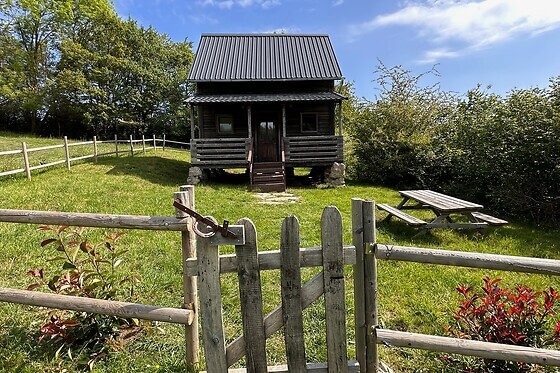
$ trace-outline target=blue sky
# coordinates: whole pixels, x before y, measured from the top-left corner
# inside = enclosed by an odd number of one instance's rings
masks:
[[[261,33],[282,31],[288,33],[329,34],[346,81],[354,81],[357,95],[372,100],[377,92],[374,73],[379,59],[388,67],[400,65],[416,74],[428,71],[436,64],[442,89],[462,94],[479,84],[485,87],[491,85],[490,91],[503,95],[515,88],[546,87],[550,78],[560,76],[560,0],[406,0],[400,1],[382,0],[119,0],[113,0],[120,16],[133,18],[146,27],[150,25],[177,41],[187,40],[193,42],[195,51],[202,33]]]

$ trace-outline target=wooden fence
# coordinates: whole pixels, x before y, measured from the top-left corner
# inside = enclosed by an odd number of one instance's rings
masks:
[[[204,353],[208,372],[225,372],[245,355],[247,372],[287,371],[294,372],[314,371],[327,372],[378,372],[378,344],[476,356],[491,359],[510,360],[547,365],[560,366],[560,352],[556,351],[410,333],[379,328],[377,310],[377,260],[397,260],[446,265],[560,275],[560,261],[553,260],[394,246],[376,243],[374,201],[352,199],[352,245],[342,245],[342,217],[335,207],[325,207],[321,220],[321,247],[300,248],[299,221],[294,215],[284,219],[281,229],[280,251],[259,251],[255,225],[245,217],[229,227],[238,237],[226,238],[218,234],[208,238],[196,236],[191,227],[195,223],[180,210],[175,217],[131,216],[10,210],[0,210],[0,221],[7,222],[178,231],[182,234],[184,300],[182,309],[176,309],[65,296],[51,297],[47,294],[11,289],[0,289],[0,301],[102,313],[126,317],[134,317],[185,324],[187,369],[199,360],[198,315],[200,315]],[[308,364],[304,346],[302,311],[324,294],[327,362]],[[243,333],[226,346],[222,316],[221,273],[238,273]],[[351,361],[347,355],[346,315],[344,265],[353,265],[356,357]],[[282,303],[265,316],[263,310],[260,274],[261,270],[280,270]],[[286,350],[286,366],[267,366],[265,340],[283,327]],[[173,198],[194,209],[194,186],[184,186]],[[322,267],[322,271],[306,283],[301,284],[301,267]],[[235,245],[235,254],[219,255],[220,245]]]
[[[190,148],[190,143],[168,140],[164,134],[162,139],[158,139],[154,134],[151,139],[147,138],[143,135],[141,139],[133,139],[132,135],[127,139],[119,139],[116,134],[114,140],[107,140],[99,141],[95,135],[92,141],[70,143],[65,135],[62,144],[33,148],[28,148],[26,142],[22,142],[22,148],[20,149],[0,152],[0,156],[16,155],[21,154],[23,167],[15,169],[0,172],[0,177],[10,175],[21,173],[25,173],[28,180],[31,180],[31,171],[61,164],[66,164],[67,169],[71,170],[71,163],[82,160],[93,159],[96,163],[99,156],[114,155],[117,157],[121,154],[128,154],[132,157],[135,152],[141,151],[145,153],[147,149],[158,149],[157,142],[161,143],[160,148],[165,151],[167,145],[172,144],[176,144]],[[63,159],[31,166],[30,155],[32,153],[63,148],[65,156]],[[78,146],[86,146],[88,145],[92,146],[92,153],[86,155],[71,157],[70,148]],[[98,148],[99,144],[114,144],[114,150],[99,153]],[[119,149],[119,144],[128,144],[128,150],[124,151]]]

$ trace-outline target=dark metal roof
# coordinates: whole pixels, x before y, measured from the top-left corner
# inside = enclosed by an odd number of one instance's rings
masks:
[[[186,102],[193,104],[216,103],[243,103],[266,102],[285,102],[308,101],[340,101],[347,98],[335,92],[321,92],[319,93],[297,93],[275,94],[244,94],[210,95],[196,95],[187,99]]]
[[[342,74],[328,36],[324,35],[251,34],[202,34],[195,58],[188,77],[188,81],[240,81],[263,80],[335,80],[342,79]]]

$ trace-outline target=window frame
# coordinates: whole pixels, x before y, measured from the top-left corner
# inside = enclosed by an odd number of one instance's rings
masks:
[[[217,133],[221,135],[225,135],[234,134],[235,132],[234,122],[234,118],[232,114],[216,114],[216,123]],[[226,118],[230,119],[231,127],[231,131],[223,131],[220,126],[221,118]]]
[[[301,112],[300,115],[300,132],[303,133],[318,133],[319,129],[319,121],[318,116],[319,118],[318,112]],[[303,116],[305,115],[314,115],[315,117],[315,129],[313,130],[304,130],[303,125]]]

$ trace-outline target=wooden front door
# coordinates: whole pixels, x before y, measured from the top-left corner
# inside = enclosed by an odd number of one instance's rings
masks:
[[[257,124],[257,135],[256,142],[257,154],[256,160],[260,162],[274,162],[278,161],[278,129],[276,123],[273,119],[261,119]]]

